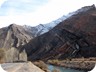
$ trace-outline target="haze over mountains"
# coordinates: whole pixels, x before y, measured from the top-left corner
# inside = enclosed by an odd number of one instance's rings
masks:
[[[40,60],[57,59],[64,59],[68,57],[94,57],[96,56],[95,52],[96,52],[96,17],[96,9],[94,5],[90,6],[87,6],[83,7],[75,12],[73,12],[67,16],[63,16],[55,21],[52,22],[44,25],[42,24],[39,25],[35,27],[25,26],[21,26],[14,24],[9,25],[11,26],[5,27],[0,29],[0,48],[2,48],[6,49],[6,55],[9,55],[10,57],[10,59],[8,58],[8,59],[6,58],[7,63],[8,62],[13,61],[22,60],[26,61],[28,55],[28,60]],[[10,56],[11,55],[11,52],[16,55],[14,55]],[[86,50],[88,52],[85,54]]]

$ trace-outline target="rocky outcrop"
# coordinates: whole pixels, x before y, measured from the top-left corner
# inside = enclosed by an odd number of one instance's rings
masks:
[[[15,47],[16,48],[29,42],[32,38],[32,36],[30,32],[26,30],[21,26],[15,24],[11,24],[10,26],[3,28],[0,29],[0,48],[8,48]]]
[[[23,28],[24,27],[15,24],[11,24],[10,26],[3,28],[0,29],[0,48],[3,48],[5,53],[4,61],[7,62],[22,61],[27,61],[27,56],[25,50],[22,50],[20,47],[25,44],[27,43],[33,38],[31,33]]]
[[[27,60],[27,55],[25,51],[26,50],[22,50],[21,52],[17,49],[13,47],[5,51],[4,62],[26,62]]]
[[[43,60],[50,59],[64,59],[70,57],[96,57],[95,51],[96,53],[96,9],[94,5],[90,6],[87,6],[80,9],[73,15],[67,19],[58,24],[58,25],[48,32],[42,35],[35,38],[27,44],[24,47],[23,45],[24,50],[25,48],[28,56],[29,61],[30,60],[34,60],[43,59]]]

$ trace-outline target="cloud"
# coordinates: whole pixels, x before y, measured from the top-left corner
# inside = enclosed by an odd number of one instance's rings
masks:
[[[91,5],[95,3],[96,6],[96,0],[7,0],[9,1],[5,1],[2,5],[0,9],[0,15],[3,15],[1,16],[0,17],[0,25],[1,23],[0,27],[3,27],[8,25],[12,23],[14,23],[22,25],[26,24],[28,25],[35,26],[41,23],[45,24],[46,23],[50,22],[59,18],[64,15],[68,14],[70,12],[76,11],[78,9],[84,6],[86,6]]]
[[[48,0],[8,0],[2,4],[0,10],[0,15],[16,15],[20,14],[20,15],[24,13],[28,13],[32,12],[36,10],[40,7],[48,2]]]
[[[7,0],[0,0],[0,6],[1,8],[2,4]]]

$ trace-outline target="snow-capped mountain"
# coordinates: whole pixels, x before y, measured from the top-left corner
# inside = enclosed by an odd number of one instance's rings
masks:
[[[74,14],[72,13],[68,14],[66,17],[65,15],[58,19],[46,24],[40,24],[34,27],[29,26],[25,25],[23,27],[33,33],[31,34],[34,35],[34,37],[36,37],[47,32],[57,25],[58,24],[68,18]]]
[[[96,8],[95,7],[94,3],[92,6],[88,6],[82,7],[82,8],[77,10],[77,11],[72,12],[67,15],[63,15],[62,17],[58,19],[53,21],[46,24],[40,24],[34,27],[29,26],[25,25],[24,24],[24,28],[30,31],[34,37],[36,37],[47,32],[57,25],[58,24],[68,18],[72,17],[72,15],[75,15],[79,13],[88,11],[89,10],[94,8],[92,7]]]

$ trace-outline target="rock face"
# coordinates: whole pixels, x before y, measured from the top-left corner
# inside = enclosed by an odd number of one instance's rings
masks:
[[[27,55],[25,51],[26,50],[22,50],[21,52],[17,49],[13,47],[5,51],[4,62],[19,62],[17,61],[22,62],[28,61],[27,60]]]
[[[11,24],[10,26],[3,28],[0,29],[0,48],[3,48],[5,52],[5,62],[11,62],[20,60],[21,61],[26,61],[27,60],[27,56],[25,50],[21,50],[19,47],[27,43],[33,38],[31,33],[23,28],[24,27],[15,24]]]
[[[27,63],[9,63],[1,64],[2,68],[7,71],[10,72],[45,72],[30,62]]]
[[[28,56],[29,61],[30,60],[47,59],[51,59],[55,58],[62,59],[70,57],[93,57],[95,56],[96,58],[96,9],[94,5],[90,6],[87,6],[80,9],[76,11],[76,13],[67,19],[58,24],[58,25],[48,32],[40,36],[35,38],[27,44],[24,47],[23,45],[24,50],[25,48]]]
[[[16,47],[16,48],[29,42],[32,38],[32,37],[31,33],[26,30],[21,26],[15,24],[11,24],[10,26],[3,28],[0,29],[0,48],[7,48]]]

